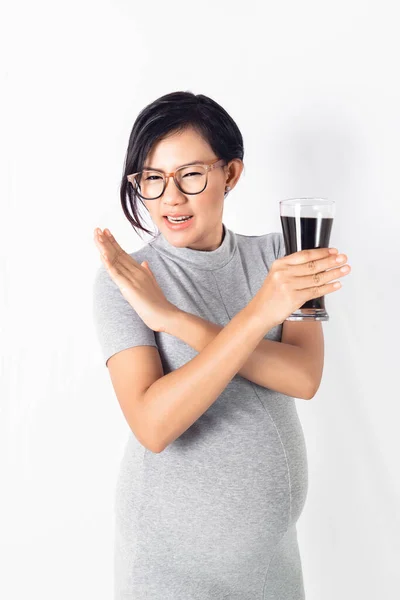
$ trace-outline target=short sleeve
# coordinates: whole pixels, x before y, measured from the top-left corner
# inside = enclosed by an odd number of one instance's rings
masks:
[[[127,348],[144,345],[149,345],[157,347],[154,331],[148,327],[124,297],[104,266],[101,265],[95,275],[93,283],[93,320],[103,359],[106,365],[109,358],[116,353]]]

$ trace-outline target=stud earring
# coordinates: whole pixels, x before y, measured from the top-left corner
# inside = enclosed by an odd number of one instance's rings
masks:
[[[231,188],[230,186],[226,186],[225,189],[226,192],[228,192],[232,189]]]

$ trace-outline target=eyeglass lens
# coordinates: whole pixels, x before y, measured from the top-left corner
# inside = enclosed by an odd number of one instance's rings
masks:
[[[175,175],[178,185],[183,193],[195,194],[203,191],[206,185],[207,172],[204,166],[200,165],[191,165],[177,170]],[[158,197],[162,193],[164,185],[165,177],[161,172],[148,170],[144,170],[136,175],[134,179],[134,188],[141,197],[145,199],[153,199]]]

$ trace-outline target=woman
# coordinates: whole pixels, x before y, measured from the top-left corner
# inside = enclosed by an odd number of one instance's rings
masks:
[[[108,230],[95,230],[95,242],[103,260],[94,280],[94,313],[99,341],[115,392],[131,432],[120,468],[116,495],[115,550],[115,599],[156,600],[253,600],[260,599],[299,600],[304,597],[302,570],[295,526],[304,506],[308,485],[306,446],[293,398],[311,399],[319,385],[323,367],[323,340],[321,324],[285,321],[286,317],[308,300],[335,291],[333,280],[343,275],[336,267],[336,249],[319,248],[286,256],[282,234],[274,232],[258,236],[237,235],[223,224],[224,200],[237,183],[243,170],[243,140],[237,125],[224,109],[209,97],[178,91],[155,100],[138,115],[130,136],[121,188],[122,209],[135,230],[150,233],[139,220],[139,204],[144,205],[159,233],[138,251],[125,253]],[[168,221],[180,216],[186,219],[179,224]]]

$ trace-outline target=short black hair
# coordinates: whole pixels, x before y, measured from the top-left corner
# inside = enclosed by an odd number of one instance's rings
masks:
[[[159,234],[154,234],[141,224],[137,201],[143,202],[136,194],[132,184],[127,181],[127,175],[141,171],[147,156],[155,143],[170,134],[182,131],[190,127],[196,130],[209,144],[216,156],[228,162],[235,158],[243,160],[244,150],[242,135],[236,123],[223,107],[209,97],[187,91],[178,91],[161,96],[141,110],[134,123],[130,136],[124,164],[124,170],[120,188],[120,197],[123,210],[125,215],[139,236],[141,231],[148,233],[154,237]]]

